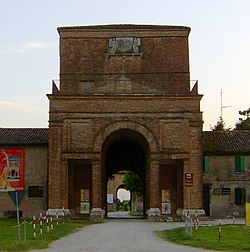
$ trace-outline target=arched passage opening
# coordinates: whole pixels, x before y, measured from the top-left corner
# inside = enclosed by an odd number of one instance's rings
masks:
[[[107,185],[107,209],[108,217],[114,213],[120,211],[124,211],[123,205],[123,201],[127,201],[124,203],[128,209],[125,210],[129,211],[131,209],[127,207],[130,206],[130,199],[131,195],[130,191],[125,189],[125,185],[123,182],[126,171],[119,171],[111,176],[108,180]]]
[[[148,163],[149,147],[147,142],[145,138],[139,133],[133,130],[129,129],[119,129],[110,134],[106,139],[103,145],[102,152],[102,164],[103,174],[105,178],[103,185],[103,209],[105,209],[106,215],[107,218],[107,184],[114,174],[118,173],[123,170],[136,172],[140,178],[144,186],[143,196],[143,203],[144,217],[145,215],[145,209],[147,209],[147,197]]]

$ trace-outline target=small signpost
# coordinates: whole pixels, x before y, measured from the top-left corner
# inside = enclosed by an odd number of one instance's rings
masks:
[[[11,199],[15,205],[16,206],[17,218],[18,238],[18,242],[20,242],[20,221],[19,210],[19,206],[21,203],[24,197],[25,193],[25,191],[21,191],[15,190],[17,191],[9,191],[8,193]]]
[[[188,188],[188,211],[187,215],[185,219],[186,233],[187,235],[192,236],[192,220],[190,216],[190,187],[193,187],[193,173],[185,173],[185,178],[184,182],[185,184],[185,188]]]
[[[188,188],[188,216],[190,213],[190,187],[193,187],[193,173],[185,173],[185,187]]]

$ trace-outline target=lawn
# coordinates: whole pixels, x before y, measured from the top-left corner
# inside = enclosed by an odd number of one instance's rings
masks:
[[[130,211],[129,214],[130,216],[134,216],[143,217],[144,215],[144,213],[142,211],[138,212]]]
[[[250,251],[250,228],[243,225],[226,225],[222,227],[220,243],[219,238],[218,226],[199,227],[196,234],[193,228],[193,237],[188,237],[185,233],[185,228],[178,228],[170,230],[155,232],[158,236],[169,241],[182,245],[214,250],[225,251],[238,251],[236,252]]]
[[[77,230],[79,228],[80,228],[93,223],[89,221],[65,221],[65,223],[60,222],[58,226],[54,222],[53,224],[54,228],[49,231],[47,230],[45,225],[43,225],[43,233],[41,236],[39,229],[39,223],[37,223],[36,228],[36,238],[34,238],[33,226],[30,222],[26,224],[26,242],[24,239],[24,225],[20,225],[20,235],[22,241],[18,242],[18,233],[16,225],[16,219],[2,219],[0,222],[0,251],[26,251],[34,249],[42,249],[47,248],[50,243]]]

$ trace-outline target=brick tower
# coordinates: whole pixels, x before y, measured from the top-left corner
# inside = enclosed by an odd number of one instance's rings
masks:
[[[144,184],[144,202],[145,218],[156,221],[162,216],[175,216],[177,209],[184,209],[188,207],[188,192],[185,182],[185,174],[191,173],[193,177],[190,202],[190,209],[202,209],[202,152],[201,148],[202,114],[200,110],[200,101],[202,96],[198,94],[196,82],[190,91],[189,55],[188,40],[190,28],[181,26],[135,25],[102,25],[98,26],[58,27],[60,38],[60,85],[53,84],[52,94],[47,95],[50,100],[48,194],[49,208],[67,208],[75,216],[99,220],[105,217],[107,205],[107,182],[114,173],[125,170],[132,170],[140,176]]]

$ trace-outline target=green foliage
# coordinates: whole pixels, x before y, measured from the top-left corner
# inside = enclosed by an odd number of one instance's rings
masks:
[[[143,217],[144,215],[143,211],[136,212],[132,211],[134,212],[129,212],[130,217],[131,216],[134,216]]]
[[[244,117],[239,118],[239,121],[236,123],[235,128],[237,130],[250,130],[250,107],[248,110],[240,111],[239,110],[239,115]]]
[[[39,224],[37,221],[37,236],[35,239],[33,236],[33,224],[27,223],[26,226],[26,243],[24,240],[24,226],[22,225],[20,226],[21,236],[21,240],[18,244],[18,239],[16,223],[16,219],[2,219],[0,222],[0,230],[1,234],[0,245],[0,252],[5,251],[26,251],[36,249],[42,249],[47,248],[50,243],[77,230],[79,228],[81,228],[92,223],[93,222],[87,221],[67,221],[63,224],[64,223],[59,223],[58,227],[54,222],[54,230],[47,231],[45,227],[45,222],[42,236],[39,232]]]
[[[225,123],[221,117],[220,118],[214,126],[210,126],[210,129],[213,131],[228,131],[232,129],[230,127],[228,128],[225,127]]]
[[[125,189],[131,191],[129,192],[134,192],[139,196],[143,195],[143,193],[144,189],[143,184],[140,178],[135,172],[131,171],[127,171],[124,176],[123,182],[125,185]]]
[[[120,199],[117,198],[117,211],[121,211],[122,207],[122,201],[121,203]]]
[[[185,228],[179,228],[171,230],[163,231],[156,232],[157,236],[170,241],[177,243],[177,244],[207,249],[225,251],[238,251],[236,252],[250,251],[250,238],[249,240],[250,232],[250,228],[242,225],[226,225],[222,226],[221,239],[219,243],[218,230],[218,226],[204,227],[199,227],[196,235],[193,227],[193,236],[191,237],[186,236],[185,232]]]
[[[117,205],[118,211],[129,211],[130,209],[130,202],[126,200],[125,199],[122,203],[118,198],[117,200]]]
[[[243,121],[239,121],[237,124],[236,122],[235,129],[238,130],[250,130],[250,118],[247,119]]]

